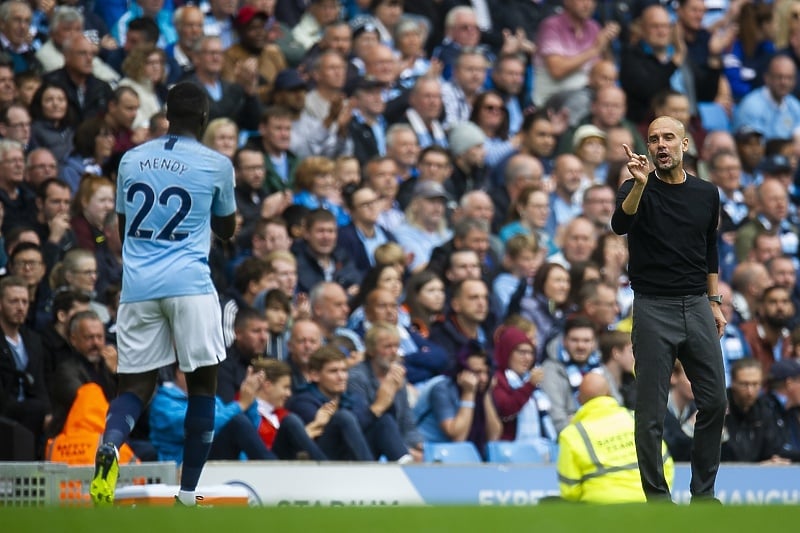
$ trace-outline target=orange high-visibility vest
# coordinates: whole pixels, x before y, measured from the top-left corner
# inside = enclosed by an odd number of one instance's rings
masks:
[[[48,440],[45,459],[49,461],[64,463],[75,466],[94,465],[96,451],[100,443],[105,427],[105,420],[109,405],[100,386],[95,383],[86,383],[79,388],[69,412],[62,432],[54,438]],[[126,443],[119,450],[119,460],[120,464],[139,462],[132,450]]]

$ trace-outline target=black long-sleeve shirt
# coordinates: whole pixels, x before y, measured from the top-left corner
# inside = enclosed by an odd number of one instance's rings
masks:
[[[628,234],[629,260],[629,273],[633,290],[644,294],[670,296],[700,295],[707,291],[707,275],[718,272],[717,230],[720,207],[719,194],[714,185],[689,175],[682,184],[668,184],[658,178],[651,172],[635,215],[626,215],[622,209],[623,202],[633,187],[634,180],[630,179],[623,183],[617,194],[616,207],[611,224],[614,232],[621,235]]]

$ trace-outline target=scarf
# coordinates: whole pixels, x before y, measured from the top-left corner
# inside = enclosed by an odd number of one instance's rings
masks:
[[[438,121],[433,121],[431,126],[432,132],[430,132],[420,116],[415,110],[409,108],[405,113],[411,127],[417,136],[420,148],[423,149],[433,144],[446,148],[448,147],[448,143],[446,135],[441,125]]]
[[[542,458],[548,461],[553,460],[550,456],[551,445],[557,441],[557,433],[549,413],[550,401],[546,394],[537,387],[517,415],[516,441],[534,445]],[[505,375],[510,387],[515,390],[523,386],[529,380],[529,373],[520,376],[511,369],[506,369]]]

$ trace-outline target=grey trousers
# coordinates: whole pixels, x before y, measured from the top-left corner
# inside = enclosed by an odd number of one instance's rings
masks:
[[[721,348],[709,302],[705,296],[666,297],[637,294],[634,299],[632,339],[635,358],[637,401],[635,412],[635,439],[642,485],[648,501],[670,498],[670,492],[664,476],[662,457],[662,437],[672,370],[676,358],[680,360],[691,383],[698,411],[696,419],[691,458],[692,478],[690,487],[693,498],[713,497],[715,480],[720,460],[721,439],[727,402]]]

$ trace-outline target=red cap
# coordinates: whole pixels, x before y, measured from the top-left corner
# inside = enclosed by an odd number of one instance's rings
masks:
[[[259,11],[251,5],[244,5],[238,12],[234,21],[235,26],[241,28],[245,26],[253,20],[254,18],[259,17],[263,18],[265,21],[269,19],[269,15],[265,12]]]

